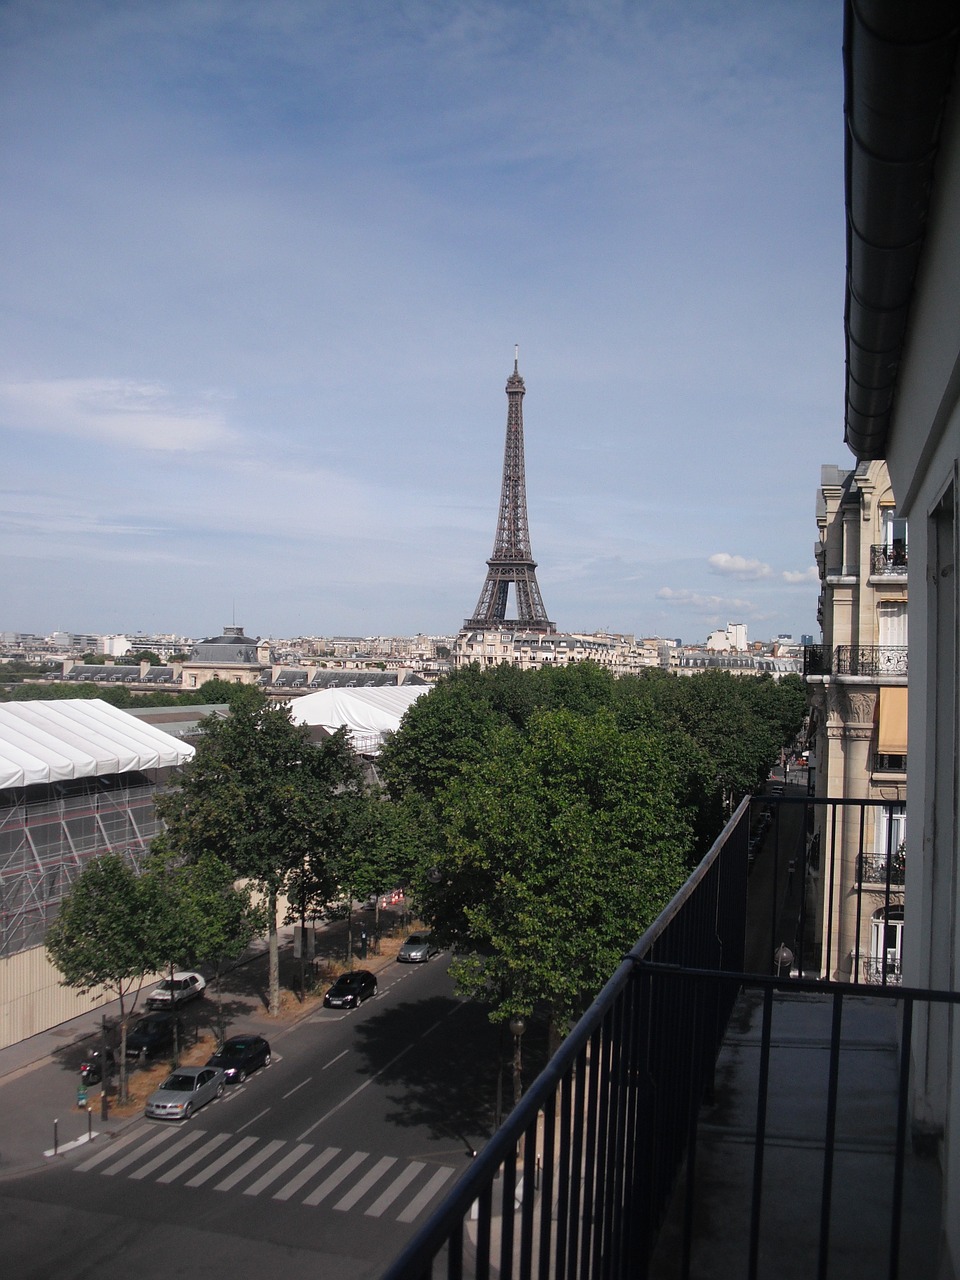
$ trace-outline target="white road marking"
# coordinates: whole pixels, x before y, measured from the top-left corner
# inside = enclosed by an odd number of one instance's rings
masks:
[[[380,1159],[349,1192],[333,1205],[334,1210],[345,1211],[353,1207],[359,1200],[397,1161],[396,1157],[387,1156]]]
[[[139,1168],[130,1175],[132,1179],[142,1179],[204,1136],[204,1132],[199,1129],[194,1129],[169,1148],[163,1151],[144,1166]],[[111,1174],[117,1172],[114,1167],[105,1172]]]
[[[135,1148],[133,1152],[126,1155],[120,1160],[103,1171],[105,1176],[112,1176],[131,1164],[145,1152],[170,1139],[171,1135],[167,1133],[159,1133],[140,1147]]]
[[[422,1172],[426,1165],[418,1161],[411,1161],[404,1170],[400,1172],[390,1185],[365,1212],[367,1216],[379,1217],[399,1196],[408,1185]]]
[[[227,1191],[231,1189],[252,1171],[268,1159],[286,1144],[283,1140],[272,1140],[263,1148],[250,1157],[244,1164],[215,1186],[214,1191]]]
[[[284,1100],[290,1097],[312,1080],[312,1077],[308,1077],[288,1092],[281,1096]]]
[[[108,1140],[106,1147],[102,1150],[98,1150],[97,1154],[75,1167],[75,1171],[82,1172],[90,1170],[119,1153],[123,1149],[128,1147],[142,1135],[139,1130],[123,1138],[112,1141]],[[168,1135],[157,1135],[157,1141]]]
[[[257,1195],[281,1176],[307,1152],[313,1149],[311,1144],[299,1144],[280,1161],[243,1192],[247,1195]]]
[[[163,1174],[156,1180],[160,1183],[170,1183],[183,1173],[187,1171],[198,1163],[229,1139],[232,1135],[226,1134],[217,1134],[198,1150],[193,1152],[177,1165]],[[132,1177],[138,1177],[135,1173]]]
[[[322,1069],[325,1070],[331,1066],[349,1053],[349,1049],[345,1049],[333,1059],[328,1062]]]
[[[398,1221],[406,1223],[413,1222],[421,1211],[454,1172],[453,1167],[440,1167],[425,1186],[398,1217]]]
[[[52,1148],[43,1152],[45,1157],[52,1157],[77,1148],[86,1144],[99,1136],[99,1131],[91,1131],[71,1141],[58,1144],[57,1148]]]
[[[367,1159],[369,1153],[363,1152],[355,1152],[317,1188],[301,1202],[305,1205],[314,1206],[318,1204],[361,1164]]]
[[[289,1199],[308,1182],[313,1175],[331,1161],[334,1157],[340,1153],[340,1148],[334,1147],[328,1147],[276,1193],[272,1197],[278,1200],[285,1201]]]
[[[248,1137],[241,1140],[236,1146],[225,1153],[200,1173],[187,1181],[185,1185],[189,1187],[198,1187],[204,1184],[215,1176],[225,1167],[256,1143],[259,1139]]]
[[[252,1119],[237,1129],[237,1133],[243,1132],[244,1129],[248,1128],[259,1120],[269,1112],[271,1108],[268,1107]]]

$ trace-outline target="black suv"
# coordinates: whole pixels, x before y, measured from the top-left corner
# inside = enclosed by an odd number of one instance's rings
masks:
[[[184,1023],[180,1017],[171,1013],[153,1013],[139,1019],[132,1029],[128,1032],[126,1044],[126,1057],[128,1061],[136,1061],[153,1057],[165,1051],[173,1049],[175,1029],[181,1047],[184,1042]]]

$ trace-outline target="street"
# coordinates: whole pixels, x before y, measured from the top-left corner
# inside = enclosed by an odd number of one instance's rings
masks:
[[[322,1010],[270,1037],[274,1061],[182,1124],[137,1120],[116,1139],[100,1137],[47,1161],[46,1168],[0,1182],[4,1272],[16,1280],[92,1277],[108,1280],[229,1275],[239,1280],[301,1263],[328,1280],[377,1276],[490,1132],[496,1034],[482,1009],[455,998],[442,955],[424,966],[388,965],[380,974],[380,994],[354,1011]],[[0,1089],[0,1106],[10,1105],[16,1088],[29,1088],[29,1077]]]

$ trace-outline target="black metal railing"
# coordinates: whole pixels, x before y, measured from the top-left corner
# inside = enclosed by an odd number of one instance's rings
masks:
[[[908,676],[908,646],[841,646],[836,647],[834,657],[835,675],[842,675],[873,677],[894,676]]]
[[[870,571],[872,576],[906,576],[908,568],[907,546],[902,543],[895,543],[891,546],[885,545],[872,545],[870,549]]]
[[[832,673],[832,650],[829,646],[821,645],[805,645],[803,651],[803,675],[828,675]]]
[[[856,676],[879,678],[886,676],[908,676],[908,650],[906,646],[858,646],[840,645],[833,649],[824,645],[804,645],[804,676],[817,675]]]
[[[750,1208],[743,1244],[746,1277],[756,1278],[760,1224],[771,1211],[793,1212],[764,1182],[764,1160],[774,1163],[766,1123],[770,1047],[804,1043],[803,1023],[772,1031],[773,1017],[804,1016],[813,995],[833,1009],[818,1199],[819,1229],[807,1274],[827,1277],[834,1204],[832,1192],[840,1082],[856,1090],[856,1069],[839,1070],[845,1046],[840,1030],[846,998],[897,1000],[906,1047],[887,1117],[897,1136],[893,1157],[865,1170],[864,1201],[876,1199],[878,1179],[891,1189],[883,1210],[883,1232],[889,1232],[882,1274],[897,1280],[905,1168],[910,1029],[916,1002],[960,1004],[960,994],[920,992],[901,987],[899,956],[889,952],[889,921],[902,921],[903,892],[891,874],[866,886],[862,876],[881,829],[903,819],[898,807],[884,802],[849,802],[813,798],[787,789],[788,795],[742,801],[716,843],[679,892],[633,948],[548,1064],[446,1198],[383,1276],[385,1280],[421,1280],[439,1273],[450,1279],[645,1280],[655,1248],[674,1249],[666,1275],[689,1277],[699,1244],[697,1149],[701,1109],[712,1093],[717,1061],[735,1004],[753,991],[764,1007],[754,1123],[734,1141],[753,1143],[753,1172],[744,1193]],[[843,981],[831,980],[852,957]],[[782,1078],[801,1083],[787,1065]]]
[[[905,879],[905,861],[903,853],[896,853],[891,856],[884,853],[861,853],[858,858],[858,879],[860,883],[873,885],[884,884],[903,886]]]

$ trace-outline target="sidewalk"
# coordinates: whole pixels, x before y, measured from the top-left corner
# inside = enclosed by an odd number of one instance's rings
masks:
[[[54,1145],[54,1121],[60,1150],[78,1141],[86,1142],[91,1127],[95,1141],[117,1137],[141,1116],[110,1117],[104,1126],[99,1117],[100,1085],[89,1088],[89,1112],[76,1107],[80,1065],[91,1048],[99,1045],[102,1016],[112,1019],[119,1017],[119,1002],[112,1002],[0,1051],[0,1179],[44,1166]],[[301,1005],[289,998],[281,1015],[272,1019],[267,1011],[267,953],[265,940],[257,944],[223,977],[223,1002],[228,1034],[249,1031],[270,1039],[314,1013],[320,1004],[314,995]],[[383,936],[381,954],[360,959],[357,933],[359,913],[355,916],[354,964],[378,973],[391,963],[402,940],[399,921],[388,912],[381,912],[381,924],[394,927],[394,936]],[[186,1008],[185,1021],[203,1031],[215,1029],[217,1017],[216,995],[209,987],[207,997]],[[344,958],[346,950],[346,924],[338,923],[319,930],[319,959]],[[288,987],[300,964],[293,957],[293,929],[280,929],[282,987]],[[146,985],[137,1003],[137,1014],[143,1014]]]

